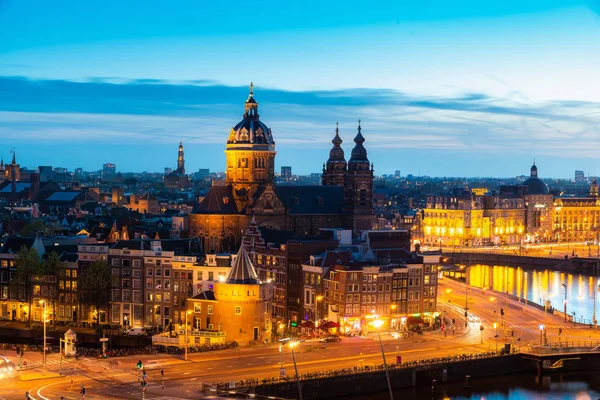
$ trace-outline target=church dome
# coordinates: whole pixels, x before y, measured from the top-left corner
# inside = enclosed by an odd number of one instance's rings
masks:
[[[355,145],[351,152],[351,157],[348,163],[364,163],[368,164],[369,162],[367,156],[367,152],[363,144],[365,140],[361,132],[360,119],[358,125],[358,133],[354,139]]]
[[[333,146],[329,154],[329,158],[328,162],[341,162],[345,164],[345,157],[343,149],[341,148],[342,140],[339,134],[339,127],[337,122],[336,124],[336,133],[334,137],[331,142],[332,142]]]
[[[261,144],[270,146],[274,146],[274,142],[271,131],[259,118],[257,101],[253,98],[253,86],[251,83],[249,96],[245,103],[245,110],[242,121],[241,121],[231,129],[231,130],[227,144]]]
[[[527,190],[528,194],[549,194],[549,188],[542,180],[538,178],[538,169],[534,161],[534,163],[530,170],[530,177],[524,183],[525,186],[529,189]]]

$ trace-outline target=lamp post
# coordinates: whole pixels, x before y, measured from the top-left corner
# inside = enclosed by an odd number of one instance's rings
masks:
[[[562,285],[564,289],[564,299],[563,303],[564,307],[564,322],[567,322],[567,288],[566,284],[563,283]]]
[[[394,311],[397,307],[397,305],[392,305],[394,304],[390,305],[390,332],[392,329],[393,317]]]
[[[291,349],[292,356],[295,370],[295,377],[297,384],[299,400],[303,400],[301,385],[300,383],[298,371],[295,356],[294,349],[298,344],[298,342],[292,341],[290,341],[289,345]]]
[[[383,324],[383,320],[377,319],[373,321],[373,325],[378,329],[378,333],[383,362],[385,371],[388,388],[390,397],[390,400],[393,400],[393,393],[389,376],[388,368],[382,343],[380,329]]]
[[[43,311],[42,315],[43,319],[43,336],[44,334],[43,343],[43,367],[45,371],[46,369],[46,318],[46,301],[44,300],[40,300],[39,303],[43,305]]]
[[[451,292],[451,290],[449,287],[442,292],[443,296],[442,305],[442,311],[441,328],[442,334],[444,333],[445,329],[444,330],[445,326],[445,294]]]
[[[545,329],[545,325],[544,324],[540,324],[539,326],[540,334],[540,346],[544,345],[543,344],[543,333]]]
[[[496,354],[498,351],[498,328],[497,330],[498,325],[497,322],[495,322],[493,323],[493,327],[495,330],[496,347]]]
[[[319,319],[319,314],[318,301],[322,300],[323,299],[323,295],[319,295],[315,297],[315,331],[318,327]]]
[[[185,346],[184,360],[187,361],[188,361],[188,315],[192,312],[188,310],[185,315]]]

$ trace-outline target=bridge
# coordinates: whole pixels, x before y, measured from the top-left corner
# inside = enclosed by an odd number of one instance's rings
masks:
[[[538,368],[538,376],[543,375],[544,371],[552,372],[558,369],[567,369],[571,370],[578,369],[585,369],[600,366],[600,341],[573,341],[569,342],[560,342],[542,346],[529,346],[520,349],[520,354],[524,358],[536,361]]]

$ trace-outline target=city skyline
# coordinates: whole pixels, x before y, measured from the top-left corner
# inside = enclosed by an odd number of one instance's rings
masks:
[[[541,177],[568,178],[575,169],[598,175],[595,148],[600,144],[598,86],[592,72],[600,65],[600,52],[592,39],[600,33],[597,1],[529,2],[525,5],[511,1],[498,5],[479,6],[467,1],[451,7],[436,1],[427,9],[414,5],[382,4],[385,13],[360,5],[323,4],[307,13],[273,3],[254,5],[251,10],[269,23],[247,23],[243,3],[228,10],[228,23],[210,16],[224,15],[220,5],[182,4],[165,10],[107,3],[101,11],[73,2],[68,12],[42,5],[30,11],[17,2],[0,5],[3,62],[0,66],[0,149],[6,162],[15,147],[21,165],[49,165],[96,170],[102,163],[113,162],[123,171],[159,171],[175,165],[178,141],[184,141],[189,171],[223,168],[226,136],[241,116],[249,82],[254,81],[263,121],[272,128],[278,154],[276,168],[289,164],[299,175],[321,171],[338,120],[344,149],[350,151],[359,117],[363,122],[365,145],[379,175],[401,170],[403,175],[508,177],[526,175],[534,157],[538,162]]]

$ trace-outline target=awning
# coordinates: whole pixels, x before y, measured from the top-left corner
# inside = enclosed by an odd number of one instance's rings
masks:
[[[339,328],[340,326],[341,325],[333,321],[327,321],[319,326],[319,328],[325,330],[335,328]]]
[[[313,321],[307,320],[305,321],[303,321],[300,325],[300,327],[305,328],[311,328],[311,329],[315,328],[315,323]]]

